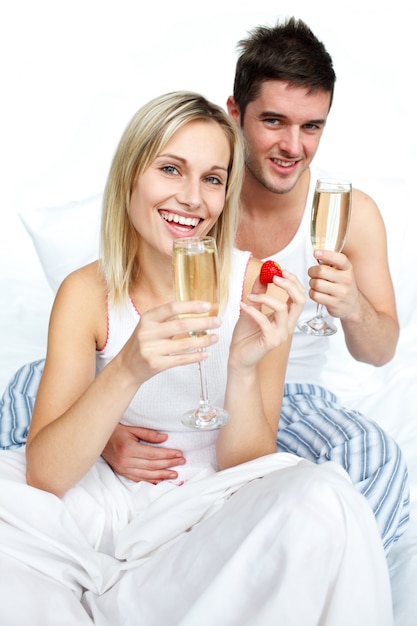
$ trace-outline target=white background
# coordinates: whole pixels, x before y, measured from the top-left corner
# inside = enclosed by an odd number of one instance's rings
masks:
[[[258,24],[273,25],[277,18],[293,15],[305,20],[331,53],[337,75],[335,99],[316,162],[325,167],[333,167],[355,181],[355,176],[406,179],[411,186],[416,170],[415,90],[417,49],[415,36],[416,4],[413,0],[382,1],[286,0],[214,0],[205,3],[194,0],[15,0],[1,3],[0,14],[0,325],[9,301],[2,282],[19,274],[32,277],[32,291],[20,296],[26,299],[29,314],[44,316],[45,301],[39,303],[36,295],[46,284],[31,243],[18,218],[18,211],[37,206],[60,205],[102,191],[114,149],[131,115],[149,98],[170,90],[195,89],[222,106],[232,91],[237,41]],[[19,345],[27,340],[17,318],[12,334],[2,327],[0,350],[7,344],[9,335]],[[10,358],[10,372],[1,372],[2,380],[18,366]]]

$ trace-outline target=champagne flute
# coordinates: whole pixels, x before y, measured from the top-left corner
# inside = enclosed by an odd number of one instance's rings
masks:
[[[218,260],[216,242],[213,237],[195,237],[191,236],[173,240],[173,265],[175,297],[179,300],[199,300],[211,302],[211,310],[198,316],[209,316],[217,315],[219,302],[218,289]],[[200,388],[200,401],[198,407],[190,410],[182,417],[182,424],[195,429],[210,430],[217,429],[226,424],[230,418],[228,413],[223,408],[212,406],[209,400],[205,360],[198,363],[199,370]],[[207,330],[190,332],[191,336],[196,337],[207,334]],[[189,317],[198,317],[194,313],[189,315]]]
[[[316,184],[311,215],[311,229],[310,233],[313,249],[328,250],[336,252],[340,252],[344,246],[350,218],[352,187],[350,182],[333,179],[319,179]],[[297,325],[301,331],[311,335],[322,336],[332,335],[337,332],[337,327],[323,316],[323,305],[318,304],[315,316],[309,320],[299,321]]]

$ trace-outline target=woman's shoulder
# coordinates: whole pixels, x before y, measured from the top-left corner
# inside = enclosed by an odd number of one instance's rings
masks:
[[[249,259],[248,258],[246,277],[246,281],[253,283],[255,279],[259,276],[261,265],[262,267],[262,261],[256,258],[251,255]]]
[[[107,285],[98,261],[95,261],[77,269],[72,272],[64,279],[59,288],[58,293],[61,291],[85,293],[87,295],[95,295],[102,296],[107,294]]]
[[[232,273],[242,271],[246,275],[248,271],[253,271],[252,267],[256,266],[257,262],[253,257],[252,252],[248,250],[242,250],[238,248],[234,247],[232,250],[232,268],[231,266]]]
[[[107,332],[107,305],[108,293],[106,281],[101,271],[99,263],[95,261],[72,272],[64,279],[59,288],[55,300],[53,310],[53,319],[62,320],[65,324],[69,324],[81,326],[95,335],[97,344],[101,345],[105,341]]]

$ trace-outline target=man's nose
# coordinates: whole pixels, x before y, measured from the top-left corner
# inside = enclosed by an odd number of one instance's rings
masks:
[[[291,156],[298,156],[300,151],[300,131],[297,127],[289,126],[282,130],[280,136],[278,144],[281,151]]]

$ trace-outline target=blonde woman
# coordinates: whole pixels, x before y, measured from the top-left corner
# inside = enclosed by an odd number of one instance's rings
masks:
[[[0,536],[0,555],[11,574],[3,588],[2,606],[13,601],[15,579],[25,582],[25,604],[12,607],[19,623],[28,623],[52,595],[70,623],[106,626],[141,625],[268,625],[276,622],[312,625],[391,624],[389,584],[384,553],[371,510],[342,469],[330,463],[323,468],[289,454],[277,454],[275,441],[291,335],[306,296],[297,278],[286,271],[266,288],[259,280],[260,262],[233,247],[243,164],[241,140],[234,124],[221,109],[196,93],[180,92],[160,96],[139,110],[125,130],[112,163],[104,198],[101,259],[69,275],[59,290],[51,314],[47,356],[26,447],[26,479],[24,484],[24,452],[8,451],[0,457],[2,523],[6,529]],[[155,484],[131,481],[116,474],[100,456],[118,422],[151,427],[167,433],[171,445],[183,449],[186,460],[178,479]],[[197,317],[209,307],[205,302],[175,302],[172,286],[172,242],[177,236],[213,235],[218,243],[221,269],[221,304],[219,317]],[[224,405],[231,417],[229,424],[217,431],[197,432],[182,426],[179,416],[196,401],[196,363],[204,357],[201,347],[209,347],[208,374],[213,400]],[[211,334],[190,338],[188,332],[210,328]]]

